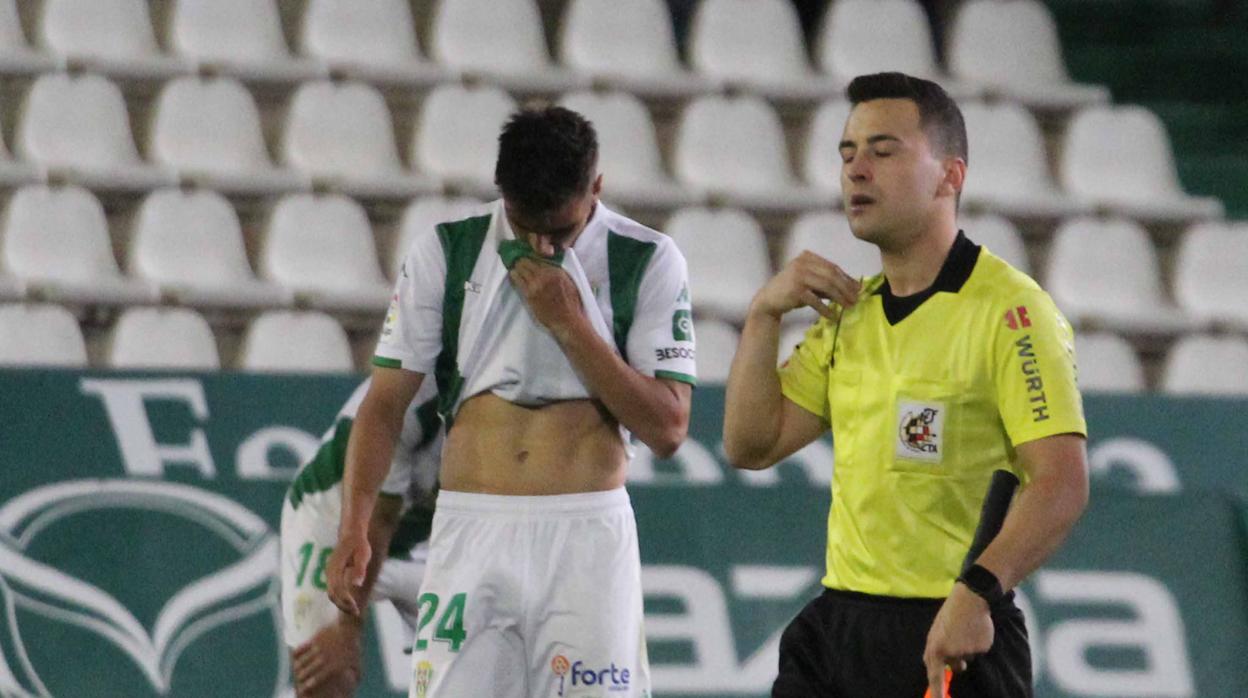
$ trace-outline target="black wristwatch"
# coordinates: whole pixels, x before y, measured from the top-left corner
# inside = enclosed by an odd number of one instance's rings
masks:
[[[985,600],[989,606],[994,606],[1005,597],[1005,592],[996,576],[989,570],[977,564],[973,564],[958,577],[957,581],[962,583],[973,592]]]

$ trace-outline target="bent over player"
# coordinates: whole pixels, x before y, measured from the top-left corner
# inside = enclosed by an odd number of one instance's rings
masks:
[[[695,370],[685,260],[669,238],[607,209],[598,201],[597,140],[590,122],[560,106],[520,110],[507,121],[500,137],[495,180],[503,196],[476,215],[427,230],[412,243],[376,352],[372,385],[360,408],[348,452],[343,525],[330,566],[330,593],[344,608],[356,613],[351,594],[371,556],[365,528],[400,424],[401,410],[427,379],[436,380],[447,435],[428,566],[421,590],[421,624],[414,646],[412,696],[508,698],[609,691],[612,696],[649,696],[649,673],[643,626],[639,555],[633,511],[624,486],[631,432],[661,457],[673,453],[686,436]]]
[[[281,523],[281,570],[284,638],[292,653],[297,696],[352,696],[361,676],[362,618],[341,612],[327,596],[326,564],[337,540],[342,500],[342,481],[347,445],[356,413],[371,381],[367,379],[356,389],[341,410],[314,457],[299,470],[284,500]],[[436,414],[436,390],[432,384],[419,392],[404,413],[399,443],[380,491],[379,501],[368,525],[369,541],[381,552],[369,566],[355,597],[362,606],[367,599],[392,602],[413,634],[419,584],[423,575],[442,443],[440,423]]]
[[[1076,384],[1072,329],[1040,286],[958,230],[955,211],[967,170],[967,138],[961,112],[938,84],[896,73],[857,77],[847,88],[852,107],[840,144],[842,194],[852,234],[879,247],[884,272],[860,282],[827,260],[805,251],[758,291],[752,302],[727,386],[724,434],[726,455],[738,467],[756,469],[774,464],[831,429],[836,454],[827,531],[825,591],[795,618],[782,635],[774,697],[921,696],[926,686],[943,697],[946,665],[956,672],[950,690],[956,698],[1032,696],[1030,651],[1022,618],[1009,592],[1058,547],[1086,506],[1088,491],[1084,417]],[[996,538],[965,572],[961,571],[993,473],[999,469],[1014,472],[1024,483]],[[781,316],[806,305],[822,314],[780,370],[775,369]]]

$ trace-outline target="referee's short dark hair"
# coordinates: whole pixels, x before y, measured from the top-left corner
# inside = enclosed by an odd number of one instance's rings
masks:
[[[855,77],[848,86],[847,95],[852,105],[856,105],[870,100],[896,98],[912,100],[917,105],[920,117],[920,125],[927,136],[934,152],[946,157],[958,157],[969,163],[966,128],[962,114],[956,103],[937,83],[898,72],[885,72]]]
[[[560,106],[540,105],[521,108],[510,116],[499,137],[499,149],[495,172],[495,182],[503,197],[526,214],[539,215],[551,212],[587,190],[595,174],[598,152],[597,135],[591,123],[578,113]]]

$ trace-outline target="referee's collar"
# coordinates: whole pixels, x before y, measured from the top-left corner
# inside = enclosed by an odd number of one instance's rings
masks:
[[[937,292],[958,293],[971,275],[978,259],[981,248],[966,237],[965,233],[960,230],[934,282],[927,289],[908,296],[900,297],[893,294],[886,277],[875,292],[882,297],[883,309],[889,323],[895,325],[916,310],[925,301]]]

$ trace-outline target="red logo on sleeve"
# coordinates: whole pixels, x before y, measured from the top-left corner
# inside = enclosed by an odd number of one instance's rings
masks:
[[[1010,310],[1005,313],[1005,320],[1008,327],[1012,330],[1031,327],[1031,323],[1026,306],[1019,306],[1014,309]]]

